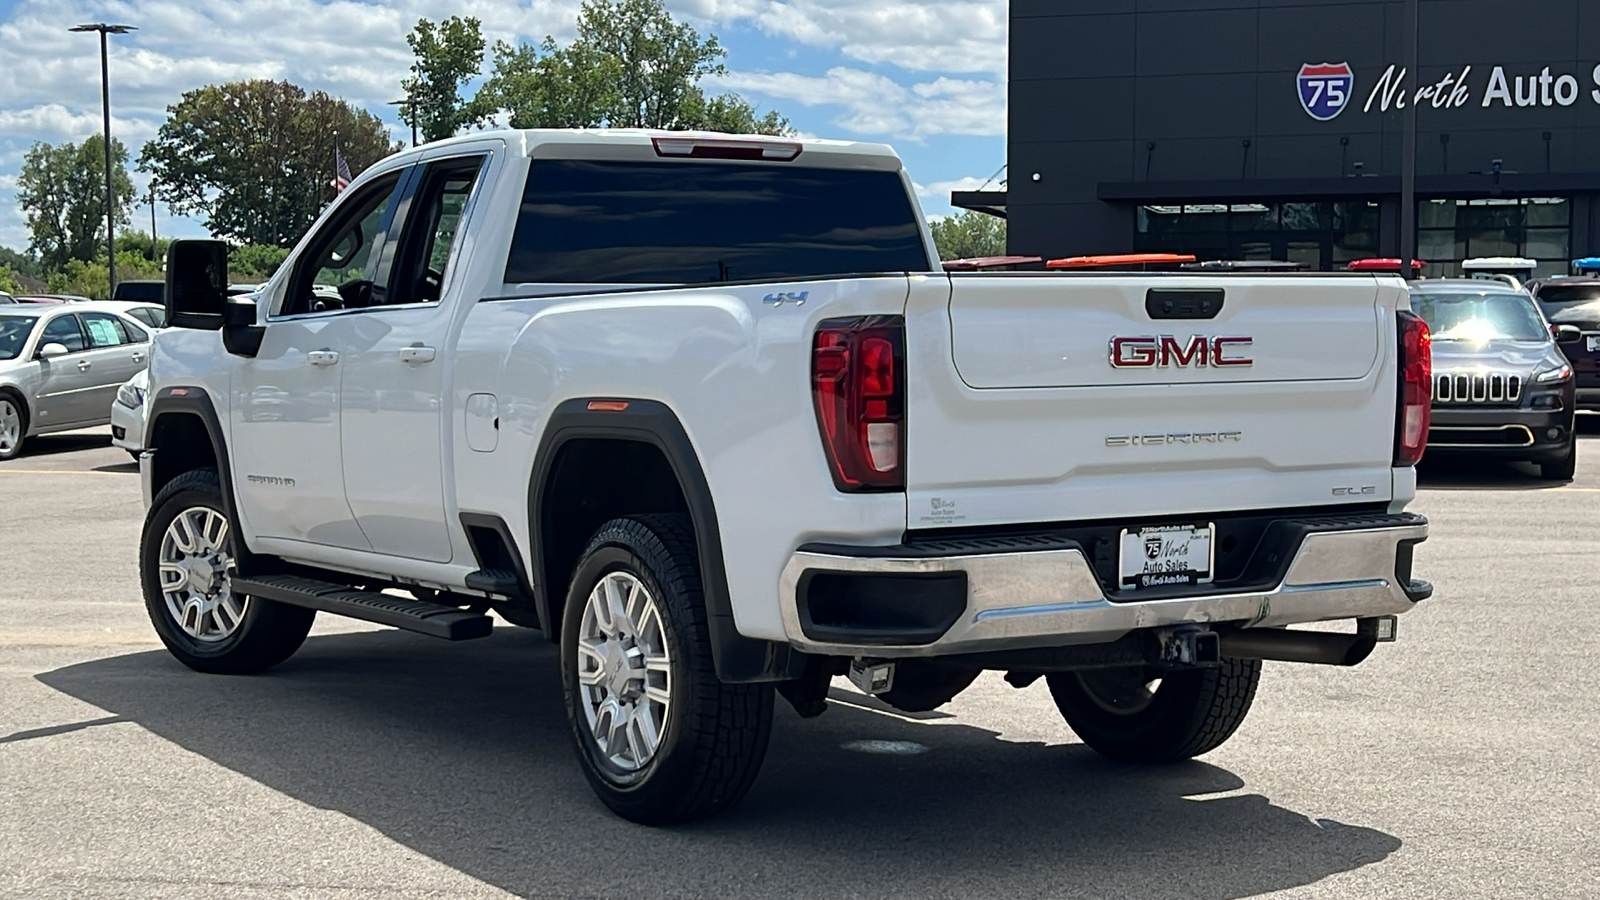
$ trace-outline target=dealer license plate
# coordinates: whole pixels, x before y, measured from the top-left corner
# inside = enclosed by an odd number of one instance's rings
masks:
[[[1590,335],[1586,337],[1586,347],[1587,351],[1592,352],[1600,351],[1600,335]]]
[[[1120,561],[1121,586],[1125,588],[1143,588],[1206,583],[1212,580],[1214,525],[1208,524],[1203,526],[1184,525],[1148,527],[1122,531]]]

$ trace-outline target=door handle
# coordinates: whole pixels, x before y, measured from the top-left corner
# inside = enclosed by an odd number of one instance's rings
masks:
[[[135,363],[142,363],[145,358],[143,353],[137,353],[132,354],[131,360]]]
[[[432,362],[436,357],[436,349],[432,347],[416,344],[400,349],[400,357],[402,362],[410,364],[414,363],[418,364]]]
[[[321,350],[309,351],[307,354],[307,360],[310,365],[322,367],[331,366],[337,364],[339,357],[338,352],[326,349]]]
[[[88,371],[91,367],[91,363],[86,360],[80,360],[77,364],[78,369],[81,371]]]

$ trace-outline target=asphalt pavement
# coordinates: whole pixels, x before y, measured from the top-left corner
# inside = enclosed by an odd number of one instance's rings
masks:
[[[1600,633],[1591,614],[1600,577],[1600,419],[1587,421],[1576,481],[1550,486],[1526,466],[1428,459],[1418,508],[1434,522],[1415,568],[1438,592],[1400,621],[1399,639],[1353,670],[1269,663],[1251,716],[1230,743],[1195,762],[1150,769],[1111,764],[1083,747],[1061,721],[1042,682],[1018,691],[991,674],[938,713],[901,715],[840,685],[823,717],[805,722],[781,702],[766,766],[749,798],[729,815],[693,826],[651,830],[613,818],[590,794],[567,742],[554,650],[537,633],[503,626],[488,640],[456,644],[324,617],[300,654],[266,676],[210,678],[187,671],[161,650],[144,615],[135,556],[142,513],[135,467],[99,433],[38,438],[26,456],[0,466],[0,897],[321,898],[659,897],[1042,898],[1591,898],[1600,896]]]

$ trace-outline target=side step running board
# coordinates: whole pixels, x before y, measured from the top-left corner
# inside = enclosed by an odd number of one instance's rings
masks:
[[[493,629],[492,619],[487,615],[464,611],[456,607],[359,590],[347,586],[289,575],[264,575],[252,578],[232,577],[231,588],[234,592],[389,626],[454,641],[488,637]]]
[[[494,569],[481,569],[470,573],[465,577],[464,584],[470,589],[508,597],[517,598],[523,595],[518,576],[514,571]]]

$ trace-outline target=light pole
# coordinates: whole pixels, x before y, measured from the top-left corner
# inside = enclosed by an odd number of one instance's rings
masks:
[[[1402,277],[1408,280],[1413,277],[1413,263],[1416,253],[1416,205],[1415,188],[1416,166],[1417,122],[1416,86],[1422,82],[1419,70],[1419,0],[1407,0],[1405,43],[1410,84],[1405,90],[1409,92],[1403,114],[1400,229],[1400,257]]]
[[[152,179],[149,189],[149,201],[151,217],[151,242],[150,259],[153,263],[157,258],[156,204],[157,200],[155,187],[155,183]]]
[[[392,105],[405,108],[411,129],[412,137],[412,146],[415,147],[418,143],[418,128],[415,113],[415,99],[409,96],[402,99],[393,101],[389,101],[387,105]]]
[[[100,47],[103,113],[103,138],[105,157],[105,172],[108,266],[108,291],[114,294],[116,282],[114,223],[115,198],[113,192],[111,132],[109,106],[108,53],[107,34],[124,34],[137,29],[133,26],[98,23],[77,25],[68,30],[74,32],[98,32],[100,36]]]

